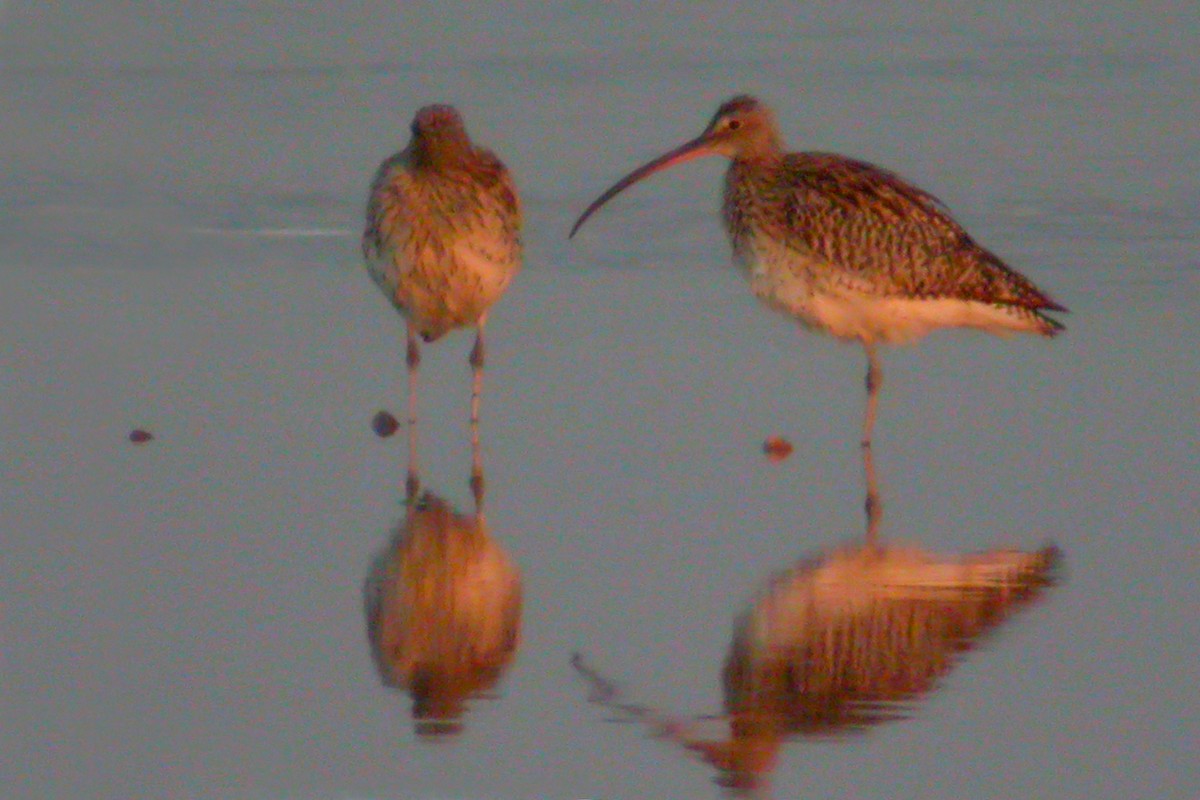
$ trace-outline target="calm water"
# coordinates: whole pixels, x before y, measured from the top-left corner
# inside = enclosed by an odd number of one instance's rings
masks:
[[[906,13],[823,6],[738,12],[716,3],[688,12],[527,5],[483,15],[426,4],[401,13],[385,2],[348,12],[261,2],[231,10],[181,2],[152,17],[133,4],[40,6],[0,3],[0,311],[5,319],[0,561],[0,780],[12,798],[582,798],[723,797],[711,742],[749,741],[738,754],[769,759],[760,793],[775,797],[1191,799],[1200,794],[1197,494],[1200,307],[1200,76],[1195,15],[1111,3],[1071,16],[997,3]],[[861,538],[863,484],[857,446],[864,365],[860,349],[803,333],[760,308],[733,271],[715,212],[722,164],[701,161],[627,192],[568,244],[565,230],[587,201],[631,166],[697,133],[722,98],[748,90],[774,105],[792,147],[837,150],[888,165],[939,195],[973,233],[1071,308],[1067,334],[1052,342],[946,333],[884,356],[887,377],[876,440],[886,542],[940,563],[990,549],[1061,550],[1056,585],[1037,585],[1018,608],[981,590],[904,607],[901,630],[947,630],[947,655],[888,721],[843,737],[791,717],[765,730],[727,716],[726,657],[765,596]],[[418,735],[411,698],[382,677],[368,634],[363,589],[405,525],[406,435],[377,439],[372,415],[403,406],[402,327],[357,261],[359,210],[374,165],[403,143],[412,109],[433,99],[459,104],[473,133],[510,163],[528,206],[527,268],[492,318],[482,443],[487,492],[482,526],[473,511],[465,334],[425,351],[421,480],[520,574],[520,636],[449,736]],[[985,597],[996,629],[978,640],[962,604]],[[906,651],[889,639],[911,669],[942,652],[923,638]],[[769,462],[760,447],[773,434],[796,445],[789,460]],[[858,653],[879,654],[876,642],[846,633]],[[134,427],[156,436],[140,448],[126,439]]]

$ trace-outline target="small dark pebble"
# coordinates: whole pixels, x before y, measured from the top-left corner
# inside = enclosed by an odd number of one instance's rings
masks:
[[[393,435],[399,429],[399,423],[394,416],[385,410],[381,410],[376,414],[372,420],[372,428],[376,435],[381,438],[387,438]]]
[[[147,443],[154,439],[154,436],[149,432],[143,429],[134,429],[129,433],[128,438],[130,442],[140,445]]]
[[[786,459],[790,456],[794,449],[791,443],[782,437],[778,436],[771,436],[763,443],[763,449],[769,460],[776,462],[780,462]]]

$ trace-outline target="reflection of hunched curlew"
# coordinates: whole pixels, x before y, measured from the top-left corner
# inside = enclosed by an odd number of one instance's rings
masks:
[[[413,698],[413,713],[418,733],[432,735],[459,733],[467,701],[496,685],[513,660],[521,638],[522,588],[519,570],[499,543],[490,535],[483,511],[484,489],[483,465],[478,449],[473,455],[471,487],[476,506],[472,514],[460,514],[430,491],[421,492],[415,452],[410,449],[405,518],[373,561],[364,584],[364,606],[371,652],[384,685],[406,690]]]
[[[1052,336],[1064,328],[1043,312],[1066,310],[970,237],[935,197],[876,166],[834,154],[814,152],[785,153],[772,113],[756,99],[742,95],[725,102],[700,136],[632,171],[592,203],[574,224],[571,235],[601,206],[625,188],[655,172],[702,155],[723,155],[733,160],[726,175],[723,215],[736,262],[747,271],[753,292],[770,307],[798,319],[804,326],[863,343],[868,359],[867,392],[862,444],[869,447],[882,377],[876,344],[910,342],[938,328],[967,327],[999,334],[1021,332]]]
[[[474,146],[456,109],[446,105],[431,105],[418,110],[411,125],[412,137],[407,147],[381,163],[372,184],[361,245],[370,275],[406,319],[410,426],[416,416],[416,371],[421,357],[417,336],[430,343],[451,330],[474,325],[478,332],[470,357],[473,374],[471,421],[478,422],[485,352],[483,332],[489,309],[502,295],[521,266],[521,206],[509,171],[491,151]]]
[[[483,516],[458,514],[437,496],[429,492],[410,500],[406,518],[374,563],[364,587],[369,640],[376,666],[384,685],[406,690],[413,698],[413,715],[419,732],[434,734],[459,732],[466,702],[496,684],[512,662],[520,639],[522,593],[519,572],[500,545],[489,534]]]

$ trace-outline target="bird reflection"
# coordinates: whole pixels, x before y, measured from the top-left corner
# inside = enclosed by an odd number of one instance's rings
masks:
[[[957,557],[936,555],[912,548],[848,545],[801,563],[767,582],[752,605],[738,618],[723,674],[725,709],[731,720],[730,740],[689,744],[726,773],[731,784],[752,786],[772,762],[764,756],[787,734],[820,735],[850,733],[909,715],[915,700],[936,688],[938,679],[950,671],[959,656],[1053,581],[1060,553],[1052,546],[1033,552],[999,550]]]
[[[412,713],[418,735],[431,739],[461,733],[467,700],[483,695],[497,683],[513,661],[520,639],[522,592],[519,572],[500,544],[490,536],[483,510],[485,489],[481,457],[476,439],[470,484],[475,506],[473,514],[460,513],[430,490],[422,490],[414,451],[410,452],[404,517],[373,562],[363,588],[368,636],[374,663],[384,685],[406,691],[413,698]]]
[[[717,782],[736,793],[753,793],[762,787],[775,766],[781,746],[790,737],[848,735],[912,713],[915,702],[935,689],[960,656],[1018,609],[1039,597],[1054,581],[1061,555],[1054,546],[1031,552],[1000,550],[957,556],[943,556],[880,541],[881,502],[867,450],[867,536],[803,560],[765,581],[751,605],[737,619],[722,675],[724,710],[718,733],[700,720],[673,718],[626,697],[617,685],[576,654],[572,663],[591,688],[591,701],[647,724],[655,735],[670,739],[717,769]]]

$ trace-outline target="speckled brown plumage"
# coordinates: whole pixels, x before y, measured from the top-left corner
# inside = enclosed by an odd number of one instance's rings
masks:
[[[833,154],[809,152],[784,155],[778,168],[766,168],[759,162],[734,162],[730,167],[723,209],[732,241],[739,247],[756,234],[777,238],[797,250],[808,253],[881,294],[917,298],[945,297],[1017,305],[1032,309],[1063,310],[1023,276],[1006,266],[996,255],[978,245],[933,196],[872,165]]]
[[[862,343],[868,356],[868,402],[862,443],[869,445],[882,373],[875,349],[877,343],[907,343],[939,328],[967,327],[998,334],[1019,332],[1053,336],[1064,327],[1045,312],[1067,311],[993,253],[977,244],[935,197],[883,168],[835,154],[816,152],[785,153],[772,113],[754,97],[740,94],[722,105],[700,136],[639,167],[608,189],[585,210],[571,230],[572,236],[597,209],[628,186],[662,169],[704,155],[722,155],[732,160],[725,181],[723,216],[736,264],[746,272],[752,291],[766,304],[808,327]]]
[[[954,300],[977,303],[1007,312],[1013,324],[982,317],[966,324],[998,332],[1002,328],[1052,335],[1062,329],[1061,324],[1040,312],[1066,310],[993,253],[977,244],[937,198],[881,167],[835,154],[816,152],[784,153],[771,112],[755,99],[742,95],[721,106],[707,130],[736,132],[748,141],[734,155],[726,177],[723,213],[735,257],[748,268],[762,272],[780,271],[812,294],[849,292],[877,299],[924,300]],[[834,334],[885,341],[909,339],[908,332],[890,335],[888,319],[876,325],[877,330],[841,332],[834,327]],[[824,327],[822,319],[805,319],[813,327]],[[802,318],[808,308],[792,308]]]
[[[382,162],[372,184],[361,248],[373,278],[396,307],[413,323],[425,341],[434,341],[449,331],[478,323],[507,288],[521,266],[521,207],[515,187],[507,168],[491,151],[473,146],[458,114],[449,106],[428,106],[417,113],[412,126],[413,136],[407,148]]]
[[[410,427],[416,420],[416,371],[421,358],[417,337],[431,343],[454,329],[475,325],[477,337],[469,359],[473,370],[471,422],[478,423],[485,349],[483,332],[491,306],[503,295],[522,265],[521,206],[512,178],[502,162],[490,151],[474,146],[456,109],[445,105],[430,105],[419,110],[412,121],[412,138],[406,148],[382,162],[372,182],[361,249],[371,277],[407,321]]]

